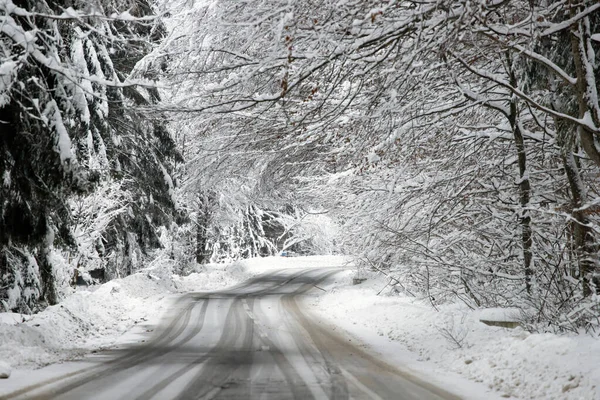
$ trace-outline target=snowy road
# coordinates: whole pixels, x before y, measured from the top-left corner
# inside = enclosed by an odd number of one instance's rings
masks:
[[[190,293],[183,296],[175,303],[166,320],[139,345],[99,353],[78,362],[67,363],[59,372],[33,372],[28,387],[12,388],[12,393],[0,395],[2,399],[34,398],[39,399],[294,399],[453,399],[457,397],[439,388],[390,366],[366,352],[363,346],[305,312],[300,301],[338,272],[338,268],[313,268],[275,271],[261,275],[228,290],[210,293]]]

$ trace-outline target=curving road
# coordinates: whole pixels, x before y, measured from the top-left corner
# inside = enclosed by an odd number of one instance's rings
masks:
[[[259,276],[229,290],[210,293],[188,293],[178,300],[165,321],[146,342],[131,348],[103,352],[84,362],[77,369],[0,397],[6,399],[274,399],[407,399],[432,400],[459,398],[442,389],[394,368],[368,353],[350,339],[336,333],[336,329],[319,321],[303,310],[298,297],[309,295],[316,285],[340,271],[337,267],[301,270],[281,270]]]

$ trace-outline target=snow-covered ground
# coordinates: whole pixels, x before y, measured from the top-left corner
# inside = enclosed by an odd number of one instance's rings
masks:
[[[399,295],[376,294],[387,284],[383,276],[372,274],[363,284],[352,286],[353,271],[345,271],[346,279],[338,278],[336,283],[326,287],[327,291],[311,299],[308,304],[314,312],[333,323],[340,326],[371,346],[373,350],[416,372],[468,398],[482,398],[476,387],[452,380],[452,375],[457,374],[474,382],[483,384],[501,398],[594,400],[600,398],[600,339],[584,335],[559,336],[554,334],[531,334],[520,328],[512,329],[488,326],[478,321],[483,315],[487,320],[499,311],[473,311],[461,304],[444,305],[437,312],[423,301]]]
[[[482,312],[470,310],[459,304],[442,306],[438,313],[420,300],[397,295],[377,294],[385,285],[385,278],[372,273],[363,284],[352,286],[353,270],[347,270],[337,275],[321,290],[314,290],[305,304],[316,315],[342,327],[392,363],[429,379],[467,398],[574,399],[600,399],[600,390],[595,386],[600,380],[600,340],[587,336],[559,336],[551,334],[530,334],[518,328],[514,330],[488,326],[479,322]],[[157,322],[178,293],[189,291],[209,291],[231,286],[271,269],[341,266],[347,262],[343,257],[324,256],[320,257],[274,257],[248,260],[227,265],[209,265],[186,277],[171,276],[156,268],[86,290],[79,290],[60,304],[32,317],[6,313],[0,315],[0,372],[11,373],[11,366],[19,371],[73,358],[100,348],[134,340],[138,334]],[[486,317],[498,313],[486,311]]]

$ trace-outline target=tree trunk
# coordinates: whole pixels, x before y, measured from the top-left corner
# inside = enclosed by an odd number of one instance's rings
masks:
[[[594,240],[593,236],[588,224],[588,219],[584,211],[578,209],[585,203],[586,195],[581,180],[579,170],[574,156],[572,152],[568,154],[562,154],[563,162],[569,183],[572,196],[572,203],[573,209],[572,214],[573,220],[573,240],[579,268],[579,276],[582,282],[583,295],[588,296],[592,294],[590,283],[592,274],[594,270],[594,262],[593,258]]]
[[[203,263],[205,259],[205,248],[207,240],[206,230],[206,226],[204,214],[201,209],[198,211],[197,224],[196,247],[195,254],[196,252],[196,261],[199,265]]]
[[[522,232],[523,268],[525,275],[525,282],[527,293],[531,293],[531,286],[533,274],[532,265],[532,247],[533,241],[532,236],[531,217],[528,209],[530,201],[531,191],[531,186],[529,176],[527,169],[527,158],[525,146],[521,128],[518,120],[516,103],[514,100],[511,104],[511,114],[509,118],[512,127],[515,144],[517,148],[519,173],[519,193],[520,205],[519,218]]]
[[[591,45],[591,37],[589,17],[585,16],[571,26],[571,51],[573,55],[577,79],[576,91],[579,111],[579,118],[590,120],[597,127],[600,123],[600,111],[598,103],[598,94],[593,65],[594,57]],[[586,196],[572,151],[570,154],[563,154],[567,175],[572,174],[575,180],[569,179],[573,200],[573,218],[575,219],[574,240],[579,261],[579,270],[582,283],[584,296],[592,295],[591,282],[595,268],[594,254],[595,244],[595,239],[587,223],[588,219],[585,212],[579,209],[586,203]],[[598,148],[596,134],[585,126],[578,126],[577,131],[584,151],[596,165],[600,167],[600,152]],[[580,11],[580,3],[572,0],[570,4],[572,17]]]
[[[591,286],[590,284],[595,265],[593,257],[595,245],[595,240],[593,236],[585,210],[580,209],[586,203],[587,195],[580,174],[580,169],[574,154],[574,136],[572,132],[573,127],[558,120],[556,124],[559,134],[559,138],[558,142],[561,147],[561,155],[571,194],[571,214],[573,221],[572,237],[578,270],[578,276],[582,283],[582,287],[583,295],[587,297],[592,294]]]
[[[210,220],[210,209],[211,197],[207,194],[200,194],[198,204],[199,202],[198,210],[197,223],[196,246],[195,252],[196,258],[196,262],[200,264],[207,262],[210,256],[206,249],[206,246],[208,242],[208,231]]]
[[[54,240],[54,236],[51,230],[52,229],[46,218],[42,218],[40,223],[46,224],[43,226],[45,237],[38,253],[38,265],[40,270],[40,274],[42,286],[42,299],[46,301],[50,305],[54,305],[58,303],[58,295],[56,289],[56,283],[52,264],[50,260],[50,253]]]
[[[523,269],[525,276],[525,282],[527,293],[531,294],[533,273],[532,266],[532,247],[533,241],[532,237],[531,216],[528,208],[529,208],[531,193],[531,187],[529,173],[527,169],[527,154],[524,141],[522,128],[519,116],[518,99],[513,94],[510,104],[508,119],[512,130],[518,157],[519,179],[519,196],[520,204],[519,219],[521,227],[521,238],[523,254]],[[516,88],[518,83],[513,70],[511,58],[507,52],[507,63],[511,85]]]
[[[598,93],[593,64],[595,62],[591,44],[591,37],[589,16],[580,19],[571,26],[571,51],[573,56],[577,80],[576,89],[577,100],[579,109],[578,115],[580,119],[588,118],[597,128],[600,124],[600,109],[598,103]],[[596,135],[592,130],[580,125],[577,129],[583,150],[596,165],[600,167],[600,151],[596,142]],[[569,4],[571,8],[570,12],[572,17],[576,16],[582,9],[581,1],[571,0]]]

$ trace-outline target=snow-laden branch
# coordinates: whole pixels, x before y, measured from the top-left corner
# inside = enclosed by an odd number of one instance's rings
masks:
[[[559,23],[554,23],[548,28],[541,32],[540,36],[549,36],[561,31],[567,29],[598,10],[600,10],[600,3],[597,3],[588,7],[587,7],[576,15],[570,18]]]
[[[571,76],[556,64],[546,57],[523,46],[517,43],[512,43],[509,41],[503,41],[498,36],[490,34],[487,29],[483,28],[475,31],[485,34],[488,37],[494,40],[502,46],[506,48],[514,50],[525,55],[534,61],[546,67],[552,71],[568,84],[574,86],[577,82],[577,78]]]
[[[33,18],[37,17],[52,20],[72,20],[83,21],[84,19],[91,18],[99,20],[114,21],[139,22],[154,22],[160,19],[163,16],[156,15],[137,17],[130,14],[129,11],[124,11],[120,13],[113,13],[109,16],[106,15],[100,12],[93,12],[89,13],[76,10],[71,7],[64,8],[61,14],[50,14],[27,10],[14,4],[12,0],[0,0],[0,9],[7,15],[15,15],[20,17]]]
[[[82,79],[100,85],[122,88],[136,86],[152,88],[158,87],[156,83],[148,80],[136,79],[127,79],[121,83],[115,75],[114,80],[109,80],[93,75],[87,75],[81,74],[66,66],[60,61],[58,54],[46,55],[41,51],[36,43],[37,37],[37,31],[33,30],[27,31],[17,24],[15,20],[9,16],[0,16],[0,32],[10,39],[24,50],[26,54],[41,65],[62,76],[73,83],[78,84]]]
[[[556,111],[539,103],[520,89],[513,86],[507,81],[501,77],[497,75],[475,67],[462,57],[453,51],[447,52],[453,56],[463,67],[472,73],[480,77],[494,82],[510,91],[536,108],[554,117],[566,120],[576,124],[576,125],[584,127],[590,131],[595,133],[600,134],[600,128],[597,127],[591,119],[584,116],[583,118],[576,118],[570,115]]]

